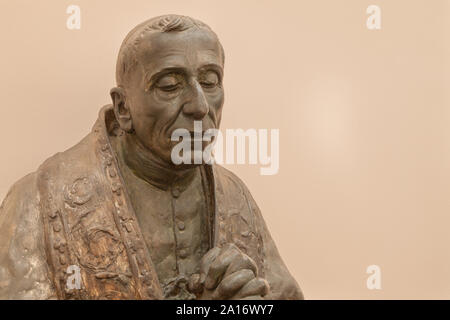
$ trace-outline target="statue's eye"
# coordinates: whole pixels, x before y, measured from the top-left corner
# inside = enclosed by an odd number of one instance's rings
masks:
[[[177,77],[174,75],[169,74],[164,76],[156,82],[156,87],[159,89],[166,92],[173,92],[180,88],[181,84]]]
[[[201,76],[200,80],[200,84],[205,88],[213,88],[219,85],[219,77],[216,72],[212,71],[209,71],[207,72]]]

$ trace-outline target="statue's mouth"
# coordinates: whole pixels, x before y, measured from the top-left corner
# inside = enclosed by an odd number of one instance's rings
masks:
[[[199,146],[203,149],[214,140],[214,136],[212,136],[212,138],[210,133],[205,131],[199,131],[187,130],[188,134],[182,135],[180,138],[178,135],[176,139],[170,137],[169,140],[172,141],[172,144],[176,144],[182,142],[182,140],[185,144],[186,142],[191,144],[191,148],[195,148]]]

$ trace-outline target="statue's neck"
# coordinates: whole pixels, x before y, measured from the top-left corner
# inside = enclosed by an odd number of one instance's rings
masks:
[[[126,133],[119,136],[117,147],[118,147],[117,153],[120,158],[121,162],[125,164],[136,176],[159,188],[166,190],[174,184],[187,183],[193,178],[196,171],[194,167],[184,168],[178,167],[173,164],[168,164],[154,154],[140,143],[140,142],[134,134],[128,134]]]

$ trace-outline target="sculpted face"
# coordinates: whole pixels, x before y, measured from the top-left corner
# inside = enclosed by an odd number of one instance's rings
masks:
[[[204,29],[192,28],[181,32],[155,32],[147,34],[139,44],[137,56],[140,66],[136,67],[125,88],[125,104],[129,110],[131,118],[131,125],[135,132],[136,137],[143,146],[165,162],[171,162],[171,150],[177,142],[171,140],[172,132],[180,127],[192,132],[194,128],[194,120],[202,121],[202,130],[219,127],[224,99],[224,93],[222,84],[223,72],[223,59],[221,47],[215,35]]]

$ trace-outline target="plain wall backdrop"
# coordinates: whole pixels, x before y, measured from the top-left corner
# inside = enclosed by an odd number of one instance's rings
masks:
[[[13,0],[0,0],[0,71],[1,116],[0,199],[4,197],[13,183],[26,174],[35,170],[46,158],[75,144],[90,131],[101,106],[110,102],[109,91],[114,84],[115,63],[120,44],[130,29],[147,18],[168,13],[188,15],[199,19],[210,25],[220,38],[226,53],[224,86],[226,95],[222,128],[280,129],[280,169],[276,176],[259,175],[259,166],[245,165],[227,166],[245,181],[259,205],[286,264],[301,286],[307,299],[333,299],[450,298],[450,22],[450,0],[398,0],[318,0],[298,1],[236,0],[230,1],[142,0],[115,1],[97,0]],[[73,4],[81,7],[81,30],[66,29],[67,7]],[[381,30],[368,30],[366,8],[373,4],[381,7]],[[368,290],[366,268],[374,264],[381,267],[381,290]]]

